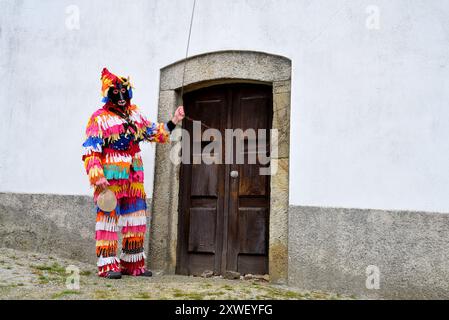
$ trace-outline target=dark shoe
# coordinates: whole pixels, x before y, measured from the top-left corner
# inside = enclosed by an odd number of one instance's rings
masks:
[[[152,272],[149,270],[145,270],[144,272],[138,275],[139,276],[150,277],[152,276]]]
[[[117,272],[111,271],[107,273],[106,278],[111,279],[120,279],[122,278],[122,274],[121,272]]]

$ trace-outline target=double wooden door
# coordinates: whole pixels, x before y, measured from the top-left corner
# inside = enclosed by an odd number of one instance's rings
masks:
[[[183,156],[190,159],[190,163],[181,165],[179,199],[177,273],[197,275],[208,269],[222,275],[227,270],[236,271],[242,274],[268,274],[268,257],[270,185],[270,175],[261,174],[260,169],[270,165],[265,161],[261,161],[256,157],[256,162],[249,160],[250,155],[265,153],[269,157],[269,141],[272,116],[272,87],[267,85],[253,84],[233,84],[212,86],[185,94],[183,98],[186,115],[191,119],[183,119],[183,127],[189,134],[183,133]],[[232,138],[234,147],[230,148],[231,139],[226,139],[226,128],[248,133],[247,129],[253,129],[257,136],[246,135],[242,149],[238,147],[237,139]],[[216,137],[201,136],[198,132],[204,133],[208,128],[217,129],[221,135],[221,146]],[[207,162],[211,157],[220,158],[221,164]],[[243,153],[244,162],[237,163],[237,152]],[[195,131],[192,119],[201,121],[204,125],[195,124],[200,129]],[[266,129],[265,138],[257,135],[260,129]],[[211,143],[215,143],[214,153],[202,151],[211,150]],[[232,148],[232,162],[226,156]],[[252,148],[255,138],[259,149]]]

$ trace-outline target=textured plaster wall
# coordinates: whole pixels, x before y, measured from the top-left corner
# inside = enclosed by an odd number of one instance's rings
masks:
[[[303,205],[441,211],[449,211],[447,159],[449,155],[448,134],[449,62],[449,3],[444,0],[393,0],[362,1],[294,0],[204,1],[198,0],[190,47],[190,55],[220,50],[253,50],[282,55],[292,59],[292,98],[290,204]],[[0,77],[4,80],[0,90],[0,131],[3,141],[0,145],[0,191],[24,193],[90,194],[80,157],[84,129],[89,115],[99,106],[99,72],[104,65],[118,73],[131,75],[136,86],[135,101],[152,120],[156,118],[160,68],[184,58],[192,1],[46,0],[42,1],[26,0],[16,1],[0,0]],[[151,195],[154,148],[146,144],[144,151],[147,192]],[[68,5],[76,5],[80,14],[80,30],[69,30],[66,25]],[[379,9],[380,29],[366,29],[367,7],[374,4]]]

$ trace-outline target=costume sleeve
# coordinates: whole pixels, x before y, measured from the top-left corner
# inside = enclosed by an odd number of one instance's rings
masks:
[[[102,148],[104,144],[101,128],[99,124],[93,115],[89,120],[86,128],[85,141],[83,144],[84,150],[82,158],[86,172],[88,176],[91,187],[101,182],[107,181],[104,175],[103,169],[102,158]]]
[[[170,138],[171,129],[170,131],[171,126],[169,127],[168,123],[160,123],[152,122],[147,119],[142,115],[140,116],[143,118],[144,128],[143,128],[145,133],[144,138],[145,141],[161,143],[166,143],[170,141],[169,136]]]

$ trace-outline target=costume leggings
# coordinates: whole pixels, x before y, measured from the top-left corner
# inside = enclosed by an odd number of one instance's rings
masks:
[[[110,212],[105,212],[96,206],[97,213],[95,233],[98,274],[100,276],[106,276],[109,271],[121,272],[130,275],[139,275],[145,271],[145,264],[144,241],[146,229],[146,221],[147,217],[146,210],[146,203],[145,199],[137,197],[124,197],[117,200],[117,205],[116,209]],[[122,246],[120,258],[117,257],[118,233],[120,231],[122,235]]]

